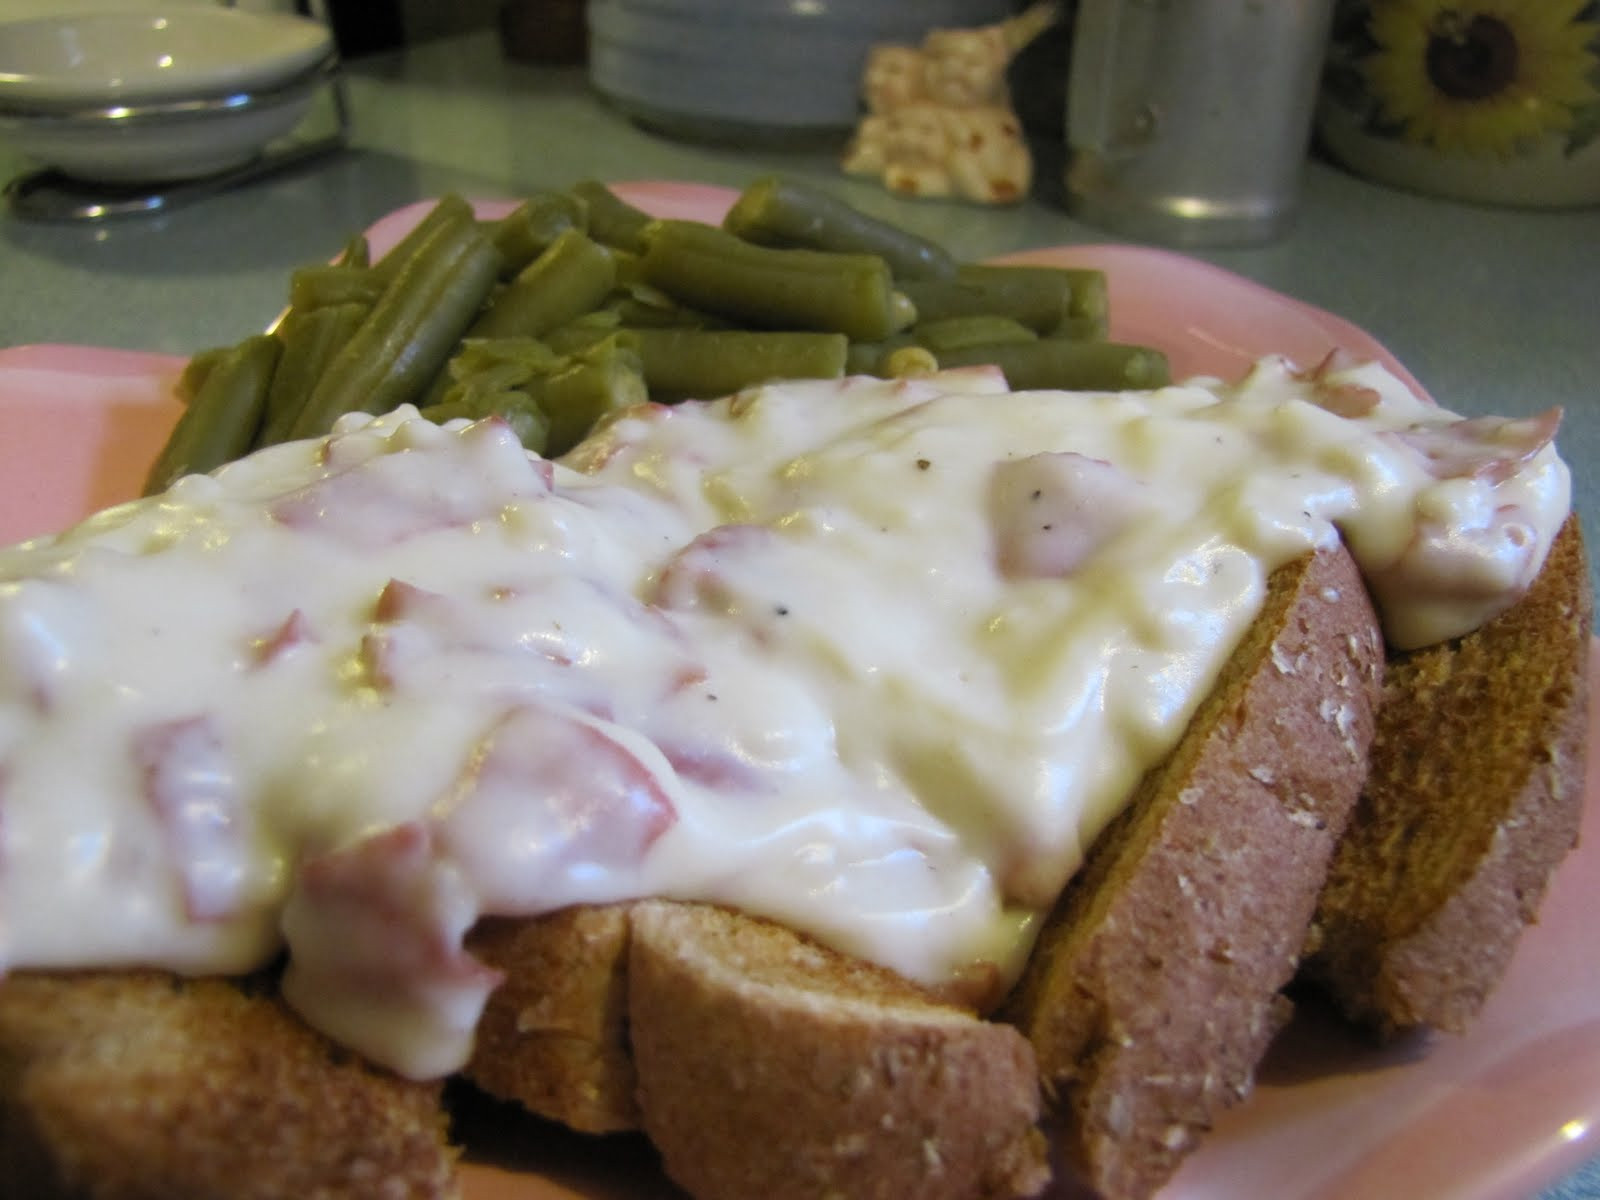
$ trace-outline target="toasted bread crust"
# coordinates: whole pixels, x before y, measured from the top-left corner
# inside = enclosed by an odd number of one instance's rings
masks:
[[[1367,786],[1351,826],[1332,863],[1314,926],[1306,974],[1327,988],[1350,1017],[1388,1033],[1424,1026],[1459,1032],[1468,1026],[1502,976],[1525,925],[1534,920],[1553,871],[1576,842],[1583,803],[1592,603],[1583,539],[1576,518],[1570,518],[1554,543],[1539,578],[1516,605],[1475,632],[1452,642],[1397,655],[1390,662]]]
[[[603,1133],[637,1128],[636,1081],[627,1040],[627,955],[629,939],[628,905],[576,907],[532,920],[493,919],[481,922],[468,938],[468,948],[480,959],[504,971],[504,983],[492,994],[479,1021],[474,1055],[463,1073],[483,1090],[584,1132]]]
[[[226,1197],[230,1200],[441,1200],[458,1195],[437,1085],[409,1083],[366,1065],[310,1030],[270,995],[218,980],[187,981],[156,972],[74,975],[20,974],[0,984],[0,1196],[14,1200],[170,1200],[174,1197]]]
[[[969,1200],[1032,1195],[1048,1180],[1033,1054],[1018,1032],[939,1000],[895,975],[828,950],[779,926],[709,906],[652,902],[635,908],[629,991],[644,1127],[662,1154],[668,1174],[700,1200],[814,1200],[818,1197]]]
[[[1158,1189],[1220,1112],[1248,1093],[1255,1065],[1286,1014],[1279,990],[1292,977],[1328,858],[1355,802],[1365,770],[1382,670],[1381,636],[1354,562],[1339,549],[1307,557],[1273,574],[1263,611],[1170,758],[1145,779],[1132,803],[1093,846],[1089,861],[1051,916],[1007,1013],[1030,1037],[1062,1125],[1062,1148],[1090,1186],[1107,1198],[1146,1197]]]

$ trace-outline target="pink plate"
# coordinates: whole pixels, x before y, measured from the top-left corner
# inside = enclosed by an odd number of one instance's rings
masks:
[[[1597,764],[1585,791],[1589,844],[1575,851],[1555,879],[1539,924],[1524,937],[1509,975],[1470,1034],[1376,1050],[1316,1011],[1301,1012],[1270,1055],[1254,1095],[1223,1122],[1163,1194],[1163,1200],[1416,1200],[1520,1200],[1600,1152],[1600,992],[1591,908],[1600,884],[1600,772]],[[0,350],[0,544],[42,533],[135,494],[178,409],[170,394],[181,359],[73,346],[37,346]],[[1398,365],[1373,338],[1338,318],[1193,259],[1132,246],[1047,247],[1010,258],[1105,268],[1112,287],[1113,337],[1157,345],[1168,353],[1176,375],[1235,375],[1255,357],[1278,352],[1308,366],[1336,347]],[[476,1114],[491,1133],[464,1168],[465,1200],[663,1200],[680,1195],[663,1178],[648,1148],[637,1138],[588,1139],[520,1118]],[[654,214],[718,220],[734,195],[725,189],[674,183],[618,185],[625,197]],[[380,220],[369,232],[375,253],[392,244],[427,206],[415,205]],[[1592,742],[1600,738],[1599,706],[1589,722]],[[484,215],[507,211],[509,202],[487,202]]]

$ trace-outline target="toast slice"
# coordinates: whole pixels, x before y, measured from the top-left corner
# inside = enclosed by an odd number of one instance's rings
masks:
[[[703,904],[646,902],[634,907],[629,965],[629,1008],[643,1124],[672,1178],[699,1200],[805,1200],[833,1196],[865,1200],[985,1200],[1036,1194],[1049,1180],[1044,1140],[1038,1129],[1039,1093],[1033,1053],[1018,1032],[933,996],[891,973],[834,952],[777,925]]]
[[[406,1082],[366,1065],[307,1028],[273,997],[269,982],[257,993],[227,980],[184,980],[158,971],[67,975],[17,973],[0,985],[0,1197],[10,1200],[165,1200],[175,1197],[226,1197],[230,1200],[444,1200],[459,1195],[437,1085]]]
[[[504,974],[504,982],[491,995],[479,1020],[474,1053],[463,1074],[482,1090],[582,1132],[603,1133],[637,1129],[636,1079],[627,1032],[627,965],[630,933],[629,904],[575,907],[530,920],[492,919],[479,922],[468,938],[469,951]]]
[[[1512,608],[1464,638],[1394,656],[1389,663],[1368,781],[1349,831],[1337,849],[1318,908],[1304,974],[1328,990],[1348,1016],[1388,1034],[1425,1026],[1459,1033],[1468,1026],[1504,973],[1524,927],[1535,919],[1552,872],[1577,841],[1583,799],[1592,601],[1584,544],[1576,518],[1568,518],[1531,590]]]
[[[1144,779],[1133,801],[1099,839],[1047,922],[1006,1014],[1030,1037],[1057,1121],[1059,1150],[1092,1189],[1111,1200],[1148,1197],[1166,1181],[1218,1114],[1249,1092],[1256,1064],[1288,1012],[1279,990],[1292,978],[1330,856],[1357,798],[1366,767],[1383,666],[1382,638],[1364,587],[1350,556],[1338,549],[1310,555],[1273,573],[1262,612],[1169,759]]]

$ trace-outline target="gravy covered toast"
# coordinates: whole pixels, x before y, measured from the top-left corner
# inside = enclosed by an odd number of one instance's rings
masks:
[[[247,652],[192,657],[223,695],[215,714],[173,712],[197,690],[138,690],[79,739],[130,745],[88,765],[127,780],[144,804],[105,817],[137,849],[45,914],[25,901],[50,860],[18,854],[7,866],[8,964],[21,984],[43,965],[97,965],[136,934],[181,971],[288,951],[282,994],[306,1022],[423,1085],[451,1071],[582,1130],[645,1129],[692,1194],[1030,1195],[1048,1178],[1037,1120],[1048,1109],[1069,1166],[1109,1198],[1151,1195],[1221,1109],[1242,1095],[1278,1022],[1331,855],[1364,780],[1383,656],[1375,615],[1350,556],[1385,555],[1386,601],[1417,587],[1431,600],[1424,641],[1460,638],[1541,563],[1566,478],[1548,435],[1453,422],[1373,376],[1268,363],[1237,389],[1181,388],[1141,396],[1006,394],[989,376],[759,389],[718,404],[623,414],[563,465],[534,460],[492,423],[423,428],[406,414],[349,422],[324,444],[290,445],[1,560],[12,587],[7,795],[10,836],[45,845],[57,828],[26,800],[81,765],[46,752],[80,694],[109,695],[85,656],[51,652],[121,611],[120,559],[198,552],[207,569],[181,575],[221,607],[182,632]],[[1455,590],[1438,530],[1390,508],[1397,474],[1418,487],[1510,478],[1483,538],[1506,547],[1501,591]],[[171,644],[106,640],[114,669],[141,670]],[[128,890],[154,899],[97,930],[71,924]],[[253,785],[234,762],[266,762],[268,808],[233,807]],[[37,1060],[34,1029],[11,1033],[10,1061]],[[219,546],[238,557],[245,585],[214,568]],[[253,707],[295,684],[296,709]],[[227,539],[206,532],[218,516],[241,523]],[[230,720],[250,731],[236,761]],[[233,986],[242,1004],[279,1004]]]

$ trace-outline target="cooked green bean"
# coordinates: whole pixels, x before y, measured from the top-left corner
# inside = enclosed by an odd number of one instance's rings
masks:
[[[165,490],[184,475],[211,471],[248,452],[261,422],[271,378],[281,350],[280,339],[270,334],[255,335],[228,349],[212,363],[198,392],[184,410],[147,476],[143,494],[152,495]]]
[[[474,221],[440,223],[390,283],[362,325],[329,364],[291,430],[291,438],[321,436],[346,412],[357,410],[380,413],[421,398],[450,355],[492,288],[498,273],[500,258],[489,238]]]
[[[837,252],[874,254],[884,259],[896,279],[954,277],[957,269],[956,260],[943,247],[898,226],[873,218],[821,188],[774,176],[760,178],[744,190],[724,218],[723,227],[746,241],[781,247],[800,247]]]
[[[441,225],[456,224],[474,221],[474,214],[470,204],[459,195],[452,193],[442,197],[423,214],[418,223],[377,260],[371,266],[386,282],[402,271],[407,263],[430,241]]]
[[[917,342],[937,355],[970,347],[1030,342],[1038,339],[1038,334],[1013,318],[995,314],[979,314],[919,322],[912,331]]]
[[[941,367],[990,364],[1000,367],[1012,389],[1110,390],[1145,389],[1163,386],[1171,381],[1166,357],[1159,351],[1148,347],[1101,341],[1042,338],[1026,343],[971,347],[937,355]]]
[[[502,257],[504,274],[514,276],[535,259],[560,235],[570,229],[587,231],[587,205],[577,195],[560,192],[540,192],[526,198],[511,212],[490,224],[490,236]]]
[[[544,341],[528,337],[510,337],[494,339],[466,339],[458,352],[450,359],[445,372],[446,384],[441,390],[440,402],[475,405],[479,394],[520,389],[531,379],[551,373],[561,365],[563,356],[554,351]]]
[[[847,347],[844,372],[850,376],[879,374],[879,365],[885,354],[886,342],[870,342],[850,341]]]
[[[339,264],[314,264],[295,269],[290,276],[289,303],[291,311],[306,311],[325,306],[355,302],[372,305],[386,287],[384,278],[368,267]]]
[[[679,221],[657,221],[650,226],[640,267],[643,279],[684,303],[739,322],[779,330],[838,332],[860,341],[881,340],[909,324],[916,314],[895,290],[888,268],[880,257],[798,249],[779,249],[757,246],[717,228]]]
[[[838,333],[670,329],[640,329],[629,331],[637,347],[645,381],[653,393],[669,398],[712,398],[775,379],[840,378],[846,370],[848,339]]]
[[[370,245],[365,234],[357,234],[350,239],[335,260],[336,265],[362,268],[371,266]]]
[[[647,398],[713,397],[778,378],[836,378],[846,373],[898,376],[985,362],[1000,366],[1012,387],[1103,390],[1160,386],[1169,380],[1165,357],[1151,348],[1107,343],[1107,277],[1099,270],[1035,265],[959,264],[937,244],[867,215],[822,188],[768,175],[743,190],[720,226],[652,218],[597,180],[527,196],[502,219],[479,221],[463,197],[446,194],[376,263],[364,235],[351,239],[331,264],[306,265],[290,275],[288,311],[271,338],[193,355],[177,385],[189,408],[149,480],[161,487],[177,472],[208,469],[247,425],[258,443],[321,435],[346,411],[382,412],[409,401],[433,418],[502,416],[532,448],[558,455],[573,446],[607,413]],[[245,391],[269,344],[277,351],[263,399]],[[247,396],[222,415],[220,393]]]
[[[618,286],[600,310],[615,313],[620,323],[635,327],[666,327],[727,328],[729,323],[723,318],[686,306],[659,289],[637,280],[624,282],[620,280]]]
[[[187,360],[177,381],[175,389],[178,399],[186,405],[192,402],[201,389],[210,370],[235,348],[230,346],[220,346],[198,351]]]
[[[348,302],[303,310],[291,309],[276,331],[283,346],[267,397],[266,409],[254,445],[258,448],[287,440],[302,410],[336,355],[355,333],[370,312],[371,304]]]
[[[954,280],[907,281],[901,286],[916,307],[919,320],[929,321],[962,316],[999,314],[1009,316],[1043,336],[1052,336],[1075,318],[1105,319],[1105,276],[1100,271],[1068,268],[963,264]]]
[[[999,295],[1025,295],[1032,287],[1049,289],[1059,285],[1057,281],[1064,280],[1071,294],[1064,311],[1067,316],[1105,320],[1109,310],[1109,285],[1105,273],[1101,269],[1031,264],[969,263],[959,267],[957,278],[995,291]]]
[[[641,372],[639,357],[622,337],[605,340],[568,358],[566,366],[542,379],[536,392],[530,389],[550,422],[546,453],[553,456],[563,454],[576,445],[607,415],[644,402],[650,397]]]
[[[420,415],[438,424],[454,419],[480,420],[494,415],[507,421],[523,446],[536,453],[544,453],[547,449],[550,421],[535,399],[523,391],[509,390],[481,395],[472,401],[463,400],[447,401],[419,409]]]
[[[1105,317],[1079,316],[1068,315],[1048,336],[1056,338],[1085,341],[1094,340],[1105,340],[1108,336],[1108,323]]]
[[[623,323],[619,311],[600,309],[582,316],[542,336],[541,342],[557,355],[574,354],[607,338],[617,334]]]
[[[554,455],[574,446],[605,413],[649,399],[631,336],[613,332],[567,354],[558,354],[542,341],[525,337],[470,340],[448,366],[453,381],[438,400],[421,410],[430,417],[504,415],[512,397],[521,396],[538,406],[546,417],[537,444],[524,437],[524,445]]]
[[[482,338],[521,336],[537,337],[594,309],[611,291],[616,279],[616,265],[611,252],[578,229],[568,229],[557,237],[531,264],[496,294],[468,329],[467,337]]]
[[[642,234],[652,220],[651,216],[625,201],[602,182],[584,179],[569,189],[587,208],[587,233],[597,241],[609,246],[637,253],[642,249]]]

